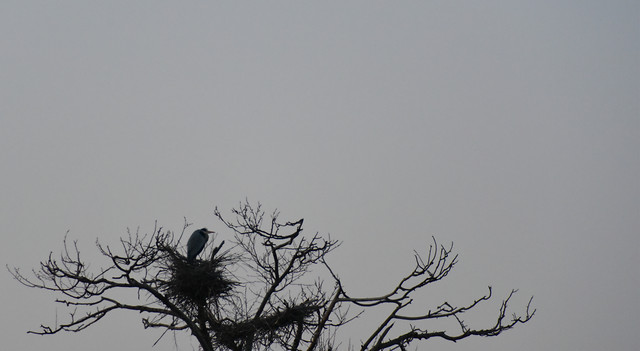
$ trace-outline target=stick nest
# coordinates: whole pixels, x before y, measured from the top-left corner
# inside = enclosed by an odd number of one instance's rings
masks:
[[[285,304],[284,308],[281,308],[258,318],[254,318],[242,321],[225,324],[220,327],[217,338],[222,341],[233,340],[239,340],[247,338],[248,334],[263,338],[276,335],[280,330],[301,324],[306,324],[316,314],[320,311],[322,307],[318,301],[308,300],[295,305],[289,305]]]
[[[220,254],[208,260],[197,260],[192,263],[188,263],[185,257],[179,254],[175,250],[171,249],[167,251],[168,255],[168,261],[167,270],[169,274],[169,279],[165,282],[164,290],[167,296],[174,301],[182,305],[199,305],[208,301],[216,302],[222,298],[228,297],[231,291],[238,283],[230,279],[228,271],[225,267],[234,262],[234,258],[225,253]]]

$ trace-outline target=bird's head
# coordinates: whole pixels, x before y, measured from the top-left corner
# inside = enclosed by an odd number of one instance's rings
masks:
[[[205,235],[216,233],[213,231],[211,231],[206,228],[203,228],[198,230],[202,235],[207,236]]]

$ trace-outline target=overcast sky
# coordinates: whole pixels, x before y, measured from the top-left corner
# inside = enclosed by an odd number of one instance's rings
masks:
[[[378,295],[412,267],[411,250],[425,250],[433,234],[442,243],[454,242],[461,261],[448,278],[413,304],[417,313],[446,301],[463,304],[493,288],[498,299],[514,287],[521,290],[513,306],[519,313],[531,294],[538,312],[532,322],[494,338],[471,339],[455,344],[434,341],[419,346],[455,350],[638,350],[640,318],[640,4],[636,1],[406,1],[299,2],[35,1],[0,1],[0,131],[2,262],[27,271],[52,251],[59,252],[65,232],[78,240],[86,260],[98,262],[94,241],[114,242],[130,228],[152,231],[155,220],[167,229],[180,230],[184,216],[197,227],[205,226],[228,235],[212,215],[215,205],[225,212],[246,198],[280,210],[284,219],[305,218],[306,234],[327,233],[344,244],[329,258],[349,288],[361,294]],[[153,349],[159,331],[143,330],[138,313],[115,313],[83,333],[40,337],[25,332],[66,317],[66,309],[53,303],[57,295],[20,286],[6,271],[1,276],[0,342],[6,350],[194,350],[197,344],[188,336],[164,339]],[[368,336],[372,319],[363,318],[342,334],[343,347]],[[478,328],[493,324],[496,305],[473,317]]]

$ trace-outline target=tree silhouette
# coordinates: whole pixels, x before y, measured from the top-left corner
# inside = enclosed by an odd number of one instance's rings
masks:
[[[52,254],[26,277],[16,268],[8,268],[13,276],[25,286],[54,291],[62,297],[55,300],[71,309],[69,320],[55,325],[41,325],[40,330],[28,332],[44,335],[67,331],[78,332],[94,324],[115,309],[143,312],[142,322],[145,328],[160,328],[166,332],[191,332],[204,351],[223,350],[242,351],[259,350],[335,350],[338,344],[335,331],[347,323],[356,323],[362,312],[370,310],[387,311],[375,329],[361,339],[360,350],[405,350],[412,342],[434,338],[456,341],[472,336],[495,336],[519,324],[528,322],[535,313],[530,298],[523,314],[507,317],[508,305],[516,290],[512,290],[501,303],[495,320],[483,328],[468,327],[463,318],[464,313],[492,298],[492,290],[465,305],[458,306],[445,302],[433,309],[419,312],[407,308],[413,301],[412,294],[446,277],[456,264],[459,256],[453,254],[453,245],[444,247],[434,240],[425,254],[414,253],[414,268],[384,294],[370,297],[352,296],[326,258],[328,254],[340,245],[337,241],[324,238],[318,234],[308,237],[302,236],[303,220],[280,222],[277,210],[267,217],[260,204],[255,205],[245,202],[232,211],[232,219],[227,219],[216,207],[214,214],[233,234],[232,244],[222,251],[223,243],[208,245],[207,256],[192,263],[188,262],[179,243],[190,225],[186,221],[178,238],[171,232],[156,226],[151,234],[128,233],[117,250],[96,242],[99,251],[111,263],[105,268],[92,271],[82,257],[75,241],[71,244],[65,239],[59,259]],[[417,324],[444,319],[455,320],[457,327],[452,330],[420,328]],[[327,278],[323,280],[316,274],[318,269],[325,270]],[[126,296],[117,292],[128,290],[137,292]]]

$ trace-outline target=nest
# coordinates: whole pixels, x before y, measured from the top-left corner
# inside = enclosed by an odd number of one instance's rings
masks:
[[[279,331],[287,328],[305,323],[317,313],[321,309],[321,305],[313,301],[308,300],[299,304],[291,306],[285,305],[284,308],[273,311],[261,317],[222,325],[218,333],[218,339],[226,341],[229,340],[240,340],[245,339],[248,335],[252,335],[265,338],[268,338]]]
[[[226,268],[227,265],[233,262],[233,258],[224,254],[220,254],[208,260],[197,260],[192,263],[188,263],[185,257],[172,250],[167,252],[169,260],[167,269],[170,274],[169,280],[165,282],[164,290],[167,296],[174,301],[182,305],[200,305],[208,301],[216,302],[220,299],[229,296],[231,291],[238,283],[229,278]]]

